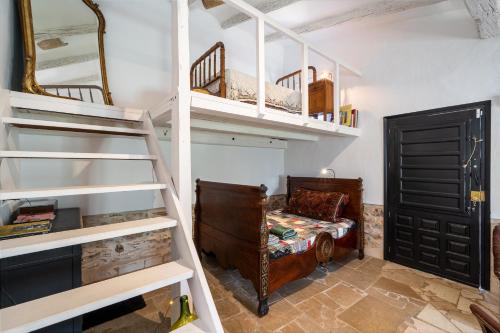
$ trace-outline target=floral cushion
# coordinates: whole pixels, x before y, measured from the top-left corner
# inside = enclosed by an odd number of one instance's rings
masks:
[[[293,238],[286,240],[281,240],[277,239],[270,234],[268,246],[270,258],[275,259],[289,254],[300,253],[308,250],[313,246],[316,236],[322,232],[329,232],[334,239],[342,238],[350,230],[356,227],[355,221],[345,218],[340,218],[334,223],[286,213],[281,210],[276,210],[267,213],[267,225],[269,229],[278,224],[296,231],[298,235]]]
[[[338,192],[332,192],[316,191],[299,188],[293,192],[286,210],[287,213],[303,216],[325,221],[336,222],[338,218],[342,215],[343,210],[349,201],[349,196],[350,195]]]

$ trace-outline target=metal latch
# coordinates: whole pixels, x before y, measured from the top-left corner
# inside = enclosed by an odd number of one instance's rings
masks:
[[[471,201],[474,202],[485,202],[486,200],[485,192],[483,191],[471,191]]]

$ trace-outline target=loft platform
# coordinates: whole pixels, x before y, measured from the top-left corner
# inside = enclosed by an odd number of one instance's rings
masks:
[[[203,130],[227,133],[235,133],[294,140],[317,141],[318,135],[358,137],[362,134],[360,129],[341,125],[311,118],[303,115],[293,114],[267,107],[260,114],[257,106],[250,104],[191,91],[190,105],[192,122],[191,126]],[[175,98],[168,98],[159,106],[151,111],[153,120],[156,126],[164,126],[171,121],[171,114]]]

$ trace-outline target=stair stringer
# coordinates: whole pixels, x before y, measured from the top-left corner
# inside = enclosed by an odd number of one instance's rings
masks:
[[[147,146],[150,154],[157,156],[157,160],[153,161],[153,166],[158,181],[168,185],[167,188],[160,191],[162,196],[163,201],[167,210],[167,214],[178,221],[178,225],[173,231],[173,252],[178,256],[177,260],[194,271],[193,278],[188,280],[188,284],[195,311],[203,327],[207,332],[222,333],[224,332],[199,258],[192,239],[191,234],[186,228],[187,222],[182,209],[181,204],[175,191],[175,187],[172,176],[166,166],[153,123],[149,113],[146,113],[143,120],[144,127],[149,133],[146,137]]]

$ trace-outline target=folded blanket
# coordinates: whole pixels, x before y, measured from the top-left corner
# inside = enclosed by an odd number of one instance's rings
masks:
[[[279,244],[279,237],[275,236],[277,235],[269,234],[268,245],[269,246],[273,246]]]
[[[294,230],[290,228],[288,228],[279,224],[276,225],[271,228],[270,232],[277,236],[282,240],[286,240],[294,237],[297,236],[297,232]]]

